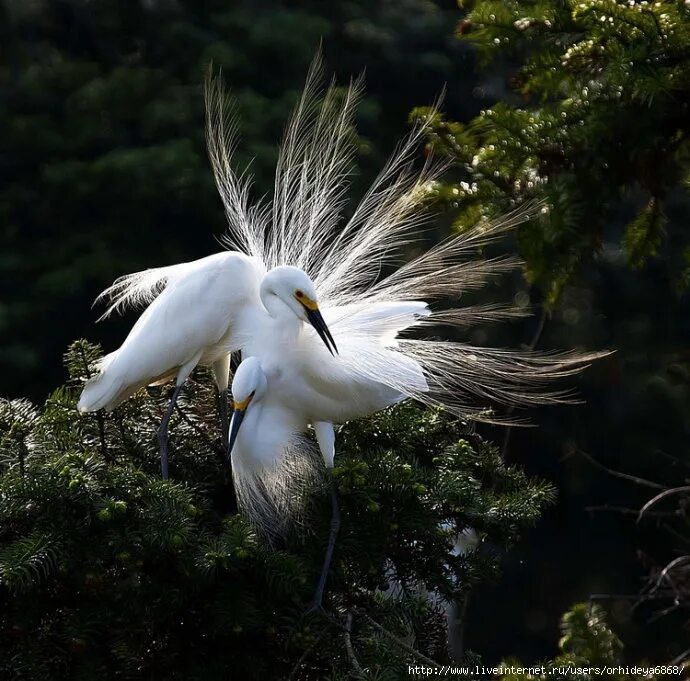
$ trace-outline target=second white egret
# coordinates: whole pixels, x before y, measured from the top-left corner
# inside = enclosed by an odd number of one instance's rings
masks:
[[[311,335],[304,333],[286,334],[272,333],[270,327],[275,325],[274,318],[265,317],[264,326],[255,329],[257,341],[247,344],[248,351],[257,353],[243,360],[236,371],[232,385],[233,407],[228,449],[239,506],[252,522],[268,534],[274,533],[282,521],[294,518],[304,491],[317,473],[309,441],[304,438],[308,426],[312,426],[329,476],[334,463],[335,449],[334,424],[369,415],[406,398],[408,394],[371,378],[364,373],[356,374],[340,358],[359,357],[365,362],[373,349],[389,359],[392,371],[405,372],[407,386],[421,393],[428,389],[422,368],[417,362],[397,355],[388,349],[395,341],[398,332],[415,325],[430,312],[423,302],[402,302],[373,305],[355,315],[341,315],[329,327],[342,338],[341,353],[337,358],[324,352]],[[340,522],[340,514],[334,483],[330,481],[332,520],[324,564],[312,604],[320,608]],[[303,301],[306,296],[301,290],[299,299]]]

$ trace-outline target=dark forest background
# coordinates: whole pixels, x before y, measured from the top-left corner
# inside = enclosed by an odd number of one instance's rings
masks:
[[[320,40],[328,68],[342,81],[366,68],[367,94],[359,116],[361,143],[353,194],[359,196],[405,129],[412,109],[429,104],[445,86],[444,114],[451,120],[468,121],[499,99],[511,100],[512,63],[507,59],[478,69],[474,51],[455,34],[463,14],[453,1],[243,2],[224,0],[5,0],[0,3],[0,225],[0,395],[29,398],[39,404],[65,377],[60,358],[73,338],[85,337],[112,351],[124,338],[134,316],[94,324],[101,311],[90,307],[97,293],[121,274],[203,256],[218,250],[225,219],[204,150],[202,80],[210,62],[220,69],[238,101],[242,138],[237,164],[251,163],[257,195],[270,191],[277,142]],[[688,383],[684,373],[690,335],[687,295],[674,290],[664,251],[639,270],[630,270],[619,243],[623,228],[634,215],[640,199],[633,193],[611,213],[600,252],[580,268],[545,321],[538,348],[615,349],[616,353],[573,381],[584,404],[530,413],[535,428],[513,430],[504,450],[507,460],[556,484],[559,500],[504,560],[501,579],[471,595],[466,644],[491,663],[508,654],[531,660],[555,655],[559,617],[571,604],[599,594],[631,660],[665,661],[679,652],[674,642],[681,623],[676,613],[657,619],[654,605],[633,605],[665,540],[654,524],[635,524],[633,515],[611,509],[638,509],[650,492],[608,473],[590,461],[646,478],[683,481],[675,457],[685,454],[689,434]],[[489,289],[490,299],[536,302],[536,316],[522,322],[472,331],[471,340],[514,347],[529,344],[539,326],[539,295],[519,275]],[[688,201],[677,197],[669,210],[674,222],[687,225]],[[483,429],[482,434],[501,445],[504,431]],[[439,239],[449,227],[441,222],[434,235]]]

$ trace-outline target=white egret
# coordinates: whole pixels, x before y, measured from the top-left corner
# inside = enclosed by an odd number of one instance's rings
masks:
[[[428,388],[422,368],[417,362],[388,352],[387,346],[394,343],[398,332],[415,324],[430,312],[425,303],[409,302],[373,303],[359,310],[331,308],[326,311],[332,322],[319,318],[312,325],[318,330],[322,327],[336,350],[329,328],[343,338],[342,354],[329,353],[302,324],[297,315],[280,315],[290,294],[294,303],[311,313],[316,307],[314,285],[303,279],[300,289],[293,288],[304,274],[295,268],[293,284],[279,301],[267,296],[261,297],[267,313],[252,313],[250,331],[246,338],[239,335],[245,356],[234,376],[232,387],[234,409],[230,429],[228,448],[239,506],[254,523],[269,533],[276,530],[276,522],[294,517],[301,489],[316,475],[308,444],[303,435],[311,424],[329,475],[333,466],[335,450],[334,424],[369,415],[408,397],[395,388],[352,371],[346,361],[359,358],[365,361],[372,350],[382,353],[404,378],[407,386],[424,393]],[[313,602],[315,608],[320,605],[340,523],[340,516],[335,487],[331,483],[332,522],[324,564]],[[247,424],[240,430],[246,412]],[[264,280],[270,282],[271,272]]]
[[[310,334],[300,333],[296,326],[286,334],[287,325],[276,324],[275,317],[264,316],[263,323],[255,329],[256,341],[246,344],[247,352],[256,352],[240,363],[232,382],[233,409],[228,448],[239,506],[253,523],[269,534],[275,532],[280,521],[294,517],[304,488],[317,474],[305,434],[311,424],[329,476],[334,464],[335,448],[334,424],[365,416],[405,399],[407,395],[390,386],[370,378],[364,373],[357,375],[337,360],[341,357],[361,355],[365,362],[367,345],[386,355],[398,331],[411,327],[430,312],[425,303],[403,302],[399,303],[374,304],[354,315],[340,315],[330,326],[333,332],[344,331],[342,353],[338,358],[323,351]],[[332,521],[324,563],[313,601],[314,608],[320,606],[340,524],[340,514],[335,487],[331,481]],[[402,362],[391,353],[390,360],[407,373],[406,384],[421,392],[428,389],[422,368],[414,359]],[[360,334],[348,333],[347,323]]]
[[[333,466],[335,451],[335,435],[333,423],[314,419],[309,410],[310,391],[300,380],[299,374],[274,365],[267,373],[257,357],[249,357],[241,362],[234,376],[232,385],[233,407],[228,448],[239,506],[252,521],[270,534],[276,531],[276,521],[293,518],[304,486],[312,480],[315,469],[312,455],[303,435],[309,425],[313,426],[317,441],[329,475]],[[331,484],[332,513],[330,534],[322,571],[313,600],[314,607],[320,606],[340,524],[340,514],[335,487]],[[282,391],[285,383],[289,384],[287,394]]]
[[[127,302],[144,301],[159,289],[163,289],[141,316],[120,348],[103,359],[97,375],[86,384],[78,404],[79,411],[111,410],[142,387],[175,379],[176,386],[158,432],[163,479],[168,477],[167,433],[169,420],[183,384],[197,364],[212,365],[220,397],[223,438],[227,432],[227,394],[230,353],[243,347],[241,339],[249,336],[245,330],[256,328],[263,315],[274,322],[277,334],[282,333],[282,326],[297,328],[306,320],[310,321],[327,344],[333,341],[318,308],[312,284],[306,274],[295,268],[278,267],[268,272],[258,259],[238,253],[220,253],[195,261],[132,275],[115,283],[108,292],[115,300],[106,314]],[[304,305],[298,302],[297,291],[301,296],[303,288],[311,293]]]

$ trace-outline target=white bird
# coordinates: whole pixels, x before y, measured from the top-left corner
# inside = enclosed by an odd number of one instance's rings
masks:
[[[367,347],[378,346],[378,351],[385,355],[397,332],[415,325],[421,317],[431,314],[425,303],[414,302],[372,304],[355,315],[340,314],[329,327],[336,333],[343,330],[341,353],[335,361],[296,322],[279,324],[276,316],[265,315],[254,331],[255,340],[246,344],[244,352],[253,353],[239,364],[232,383],[233,409],[228,448],[239,507],[267,536],[278,532],[282,521],[291,520],[298,514],[301,500],[318,473],[305,432],[312,425],[329,477],[334,464],[335,450],[334,424],[373,414],[406,398],[407,394],[362,374],[352,373],[339,359],[360,354],[365,363]],[[331,528],[322,571],[311,607],[320,607],[340,523],[340,515],[335,488],[331,481],[330,489],[332,508]],[[406,383],[424,393],[428,388],[421,366],[415,360],[405,360]],[[402,370],[401,360],[390,353],[390,360]],[[340,325],[346,320],[359,334],[347,333],[349,327]],[[301,290],[301,299],[309,295]]]
[[[168,478],[167,434],[168,424],[182,386],[194,368],[200,364],[212,365],[220,397],[223,437],[227,432],[227,392],[231,351],[242,349],[242,339],[248,337],[247,331],[257,327],[256,318],[264,315],[275,321],[279,330],[284,322],[288,328],[309,319],[327,344],[333,341],[312,297],[307,308],[294,294],[302,288],[314,289],[306,274],[294,268],[278,267],[267,273],[261,260],[238,253],[220,253],[195,261],[132,275],[119,280],[107,292],[116,298],[106,314],[125,303],[142,302],[162,289],[138,320],[120,348],[103,358],[96,376],[86,383],[78,404],[81,413],[103,408],[110,411],[142,387],[175,379],[176,387],[159,429],[162,478]]]

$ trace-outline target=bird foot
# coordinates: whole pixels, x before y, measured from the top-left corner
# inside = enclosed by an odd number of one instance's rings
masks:
[[[327,615],[326,611],[322,603],[322,596],[315,596],[310,602],[305,610],[305,615],[318,614],[323,615]]]

